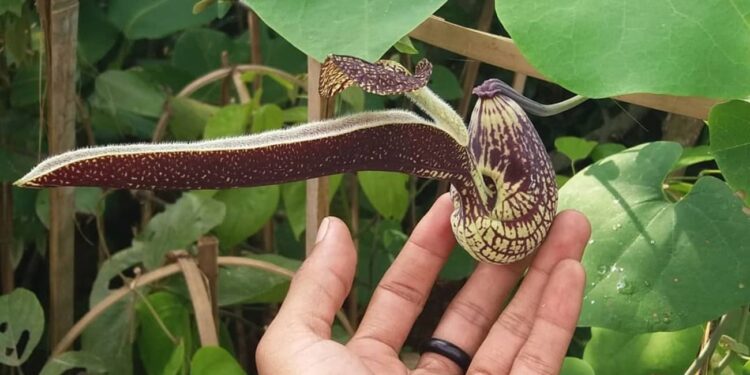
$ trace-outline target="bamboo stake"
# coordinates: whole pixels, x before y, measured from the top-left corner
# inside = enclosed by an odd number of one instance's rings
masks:
[[[207,280],[207,287],[210,298],[213,318],[218,322],[219,317],[218,310],[218,260],[219,248],[217,238],[212,236],[204,236],[199,239],[197,245],[197,255],[198,267]]]
[[[77,32],[79,0],[39,0],[38,5],[44,29],[47,58],[46,73],[50,90],[47,91],[47,116],[49,155],[55,155],[75,148],[75,127],[76,109],[75,105]],[[50,321],[49,337],[52,344],[59,342],[73,324],[74,288],[74,235],[75,225],[73,188],[51,188],[50,193],[49,262],[50,298]]]
[[[329,212],[328,201],[328,176],[319,178],[307,180],[306,191],[306,253],[309,255],[315,243],[318,227],[323,218],[327,216]],[[327,118],[328,101],[321,97],[318,92],[321,64],[312,58],[308,58],[308,121],[315,121]]]
[[[193,306],[201,344],[201,346],[218,346],[218,339],[217,328],[212,309],[212,307],[206,284],[194,260],[183,256],[178,256],[177,262],[182,272],[186,282]]]
[[[473,59],[468,59],[465,64],[462,73],[462,84],[463,96],[459,104],[457,113],[458,112],[465,121],[469,111],[469,107],[472,95],[472,90],[475,84],[481,62]],[[485,32],[489,31],[492,21],[495,16],[494,5],[494,1],[490,0],[485,0],[477,23],[476,29]]]

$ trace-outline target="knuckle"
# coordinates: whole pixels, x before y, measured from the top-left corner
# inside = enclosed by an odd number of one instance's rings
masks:
[[[452,308],[453,313],[472,325],[482,328],[490,326],[495,317],[493,316],[478,304],[466,298],[463,298],[454,300]]]
[[[511,309],[504,311],[496,322],[496,324],[500,326],[503,331],[507,331],[511,335],[525,340],[531,330],[533,324],[532,317]]]
[[[527,351],[522,351],[517,357],[515,367],[519,367],[522,369],[527,369],[530,373],[542,375],[558,375],[559,369],[554,366],[545,358]]]
[[[390,293],[411,304],[419,306],[423,306],[427,297],[424,293],[408,283],[403,282],[396,280],[382,281],[378,286],[379,289],[387,293]]]

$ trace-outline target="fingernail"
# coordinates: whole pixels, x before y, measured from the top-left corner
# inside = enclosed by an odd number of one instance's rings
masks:
[[[327,217],[322,220],[322,221],[319,227],[316,238],[316,244],[322,241],[325,237],[329,227],[330,219]]]

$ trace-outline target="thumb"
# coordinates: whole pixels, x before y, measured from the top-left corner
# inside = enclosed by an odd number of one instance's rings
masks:
[[[312,251],[292,280],[288,294],[277,316],[269,330],[276,328],[283,329],[302,329],[320,338],[329,339],[331,334],[331,327],[336,313],[341,307],[351,288],[356,268],[357,256],[351,236],[347,227],[339,218],[327,217],[322,221],[318,234],[318,239]]]

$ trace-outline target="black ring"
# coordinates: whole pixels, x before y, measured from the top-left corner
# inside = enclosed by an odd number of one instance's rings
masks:
[[[465,352],[465,351],[453,344],[447,341],[433,337],[426,341],[421,347],[420,354],[424,354],[426,352],[432,352],[443,356],[449,359],[458,365],[462,370],[467,371],[472,358]]]

